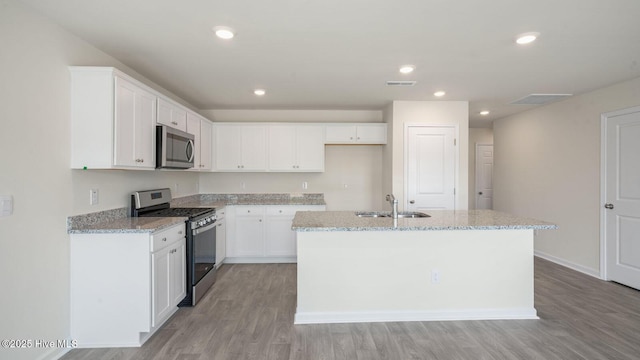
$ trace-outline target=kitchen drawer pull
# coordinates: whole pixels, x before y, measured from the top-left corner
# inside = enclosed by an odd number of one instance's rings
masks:
[[[166,242],[167,240],[167,238],[165,237],[161,239],[163,240],[161,241]]]

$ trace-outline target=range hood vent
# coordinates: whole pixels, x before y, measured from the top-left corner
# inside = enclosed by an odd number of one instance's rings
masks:
[[[572,94],[531,94],[516,100],[510,103],[516,105],[540,105],[558,101],[562,100],[568,97],[572,96]]]
[[[414,81],[387,81],[386,84],[388,86],[413,86],[418,82]]]

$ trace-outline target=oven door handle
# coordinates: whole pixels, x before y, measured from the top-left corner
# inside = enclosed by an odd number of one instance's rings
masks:
[[[204,227],[199,228],[192,230],[193,235],[197,235],[209,230],[214,229],[217,224],[214,222]]]

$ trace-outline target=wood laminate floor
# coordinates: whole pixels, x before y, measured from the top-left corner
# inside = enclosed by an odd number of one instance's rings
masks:
[[[218,274],[218,280],[196,308],[181,308],[142,348],[94,349],[75,349],[65,355],[64,360],[97,359],[164,359],[187,360],[228,359],[355,359],[367,360],[386,359],[400,360],[405,359],[538,359],[542,360],[563,359],[607,360],[616,359],[640,359],[640,292],[615,283],[605,282],[541,259],[535,258],[535,305],[541,320],[471,321],[293,325],[296,302],[296,264],[223,265]]]

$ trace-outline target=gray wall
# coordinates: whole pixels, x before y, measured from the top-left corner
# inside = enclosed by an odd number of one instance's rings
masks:
[[[494,178],[494,209],[557,223],[560,229],[539,232],[535,242],[535,249],[537,254],[589,274],[598,275],[600,270],[600,150],[601,113],[640,105],[640,78],[595,91],[495,121],[494,126],[495,167]]]

